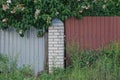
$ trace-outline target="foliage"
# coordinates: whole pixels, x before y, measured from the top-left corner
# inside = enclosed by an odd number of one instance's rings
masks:
[[[12,61],[8,58],[10,57],[4,56],[1,54],[0,55],[0,80],[34,80],[35,76],[34,76],[33,72],[29,66],[24,66],[20,68],[17,67],[16,61]]]
[[[70,53],[71,57],[72,63],[73,61],[72,67],[67,67],[66,69],[54,68],[52,73],[48,74],[47,72],[43,72],[42,74],[38,76],[34,76],[34,75],[30,68],[28,67],[17,68],[16,66],[11,66],[15,68],[16,69],[8,69],[11,67],[7,65],[12,63],[7,62],[9,61],[6,56],[0,55],[0,63],[3,62],[3,65],[0,65],[0,67],[6,65],[7,67],[2,67],[2,72],[0,74],[0,80],[120,80],[120,44],[116,43],[113,43],[108,46],[98,51],[87,50],[85,51],[78,51],[78,48],[74,46],[74,47],[70,48],[73,50],[70,50],[71,54]],[[82,59],[80,58],[81,56],[82,58]]]
[[[70,59],[73,65],[72,64],[73,68],[75,66],[79,66],[81,68],[89,66],[87,67],[89,67],[95,63],[98,58],[102,55],[101,52],[93,50],[84,50],[84,51],[79,48],[80,47],[75,45],[77,44],[73,44],[69,46],[71,47],[67,48],[69,49],[68,52],[69,54],[67,55],[70,55]]]
[[[36,27],[34,28],[38,29],[38,36],[42,36],[47,31],[49,26],[51,25],[52,19],[57,18],[61,19],[63,21],[71,17],[75,17],[80,18],[83,16],[119,16],[120,14],[120,0],[16,0],[1,0],[0,3],[0,28],[5,29],[10,27],[14,27],[21,36],[24,36],[25,31],[30,29],[32,27]]]
[[[0,72],[5,71],[3,72],[8,72],[8,68],[9,64],[8,61],[9,63],[8,57],[4,56],[0,54]],[[7,69],[6,70],[6,68],[7,68]]]

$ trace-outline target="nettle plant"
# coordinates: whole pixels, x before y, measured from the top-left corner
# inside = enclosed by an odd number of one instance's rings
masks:
[[[71,17],[82,18],[82,16],[119,16],[120,14],[120,0],[1,0],[0,3],[0,29],[6,29],[10,27],[15,28],[18,33],[23,37],[26,30],[28,30],[32,27],[36,28],[38,31],[38,32],[37,36],[40,37],[44,35],[48,30],[48,28],[51,24],[53,19],[55,18],[59,18],[60,19],[64,22],[67,19]]]

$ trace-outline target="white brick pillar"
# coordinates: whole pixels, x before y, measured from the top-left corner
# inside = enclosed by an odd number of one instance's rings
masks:
[[[52,26],[50,28],[49,26],[48,37],[48,59],[49,71],[50,73],[53,67],[64,68],[64,26],[63,22],[58,19],[54,19],[52,22]]]

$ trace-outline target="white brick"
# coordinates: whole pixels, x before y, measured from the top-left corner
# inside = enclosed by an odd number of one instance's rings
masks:
[[[49,42],[49,45],[56,44],[58,44],[58,42],[52,41],[54,42]]]
[[[60,29],[61,30],[57,30],[59,31],[57,32],[64,33],[64,30]]]
[[[58,38],[58,36],[53,36],[55,35],[51,36],[48,36],[49,40],[50,39]]]
[[[57,60],[58,62],[59,59],[63,59],[65,57],[63,55],[65,54],[60,55],[56,54],[57,55],[49,55],[49,59]]]
[[[64,47],[64,45],[58,44],[53,44],[54,47]]]
[[[55,60],[60,59],[64,58],[63,54],[64,55],[65,54],[60,53],[62,54],[56,54],[52,53],[50,54],[49,55],[49,59],[53,59],[53,60],[57,59]]]
[[[51,24],[56,27],[61,27],[65,25],[62,23],[53,23],[55,24]]]
[[[62,50],[57,50],[53,52],[60,53],[64,53],[64,51]]]
[[[64,39],[64,36],[58,36],[59,39]]]
[[[54,32],[50,32],[52,33],[48,33],[48,36],[54,35]]]
[[[60,39],[56,38],[52,40],[57,41],[63,41],[64,43],[64,39]],[[58,37],[59,37],[59,36],[58,35]]]
[[[64,54],[57,53],[51,52],[50,51],[49,56],[64,56]]]
[[[49,44],[48,47],[55,47],[54,44]]]
[[[60,33],[58,32],[54,32],[54,35],[58,35],[59,37]]]
[[[52,39],[48,39],[49,42],[53,42],[55,40],[51,38]]]
[[[57,26],[55,27],[54,25],[54,29],[60,29],[64,30],[64,27],[62,26]]]
[[[52,29],[54,30],[49,30],[49,33],[54,32],[58,32],[58,30],[56,30]]]
[[[54,51],[50,51],[48,55],[50,56],[54,56],[55,52],[54,54]]]
[[[63,37],[59,37],[58,35],[58,39],[63,40],[65,38]]]
[[[53,55],[49,55],[49,61],[54,61],[56,56]]]
[[[64,45],[64,42],[60,42],[59,40],[58,44],[60,45]]]
[[[56,59],[61,60],[59,59],[64,59],[64,54],[60,54],[58,55],[57,55]]]
[[[48,61],[51,62],[55,62],[59,61],[60,62],[64,62],[64,58],[58,58],[60,59],[56,58],[58,59],[49,58]]]
[[[49,50],[48,52],[50,53],[48,54],[53,53],[54,53],[54,50]]]
[[[50,47],[47,49],[52,50],[57,50],[59,48],[55,47]]]
[[[52,63],[55,67],[55,63],[57,65],[63,65],[64,63],[60,61],[61,62],[49,62],[49,65],[52,65]]]
[[[64,33],[60,33],[60,35],[64,36]]]
[[[60,43],[64,43],[63,39],[61,39],[57,42]],[[54,41],[55,41],[55,40],[54,39]]]
[[[49,50],[47,51],[55,51],[53,50],[47,49]]]
[[[59,50],[64,50],[64,47],[58,47]]]
[[[59,42],[52,44],[53,45],[61,45],[57,43]],[[53,46],[56,47],[58,46]]]
[[[64,63],[56,63],[58,64],[54,63],[52,64],[51,62],[49,65],[49,72],[52,72],[52,68],[54,67],[59,68],[64,68]]]

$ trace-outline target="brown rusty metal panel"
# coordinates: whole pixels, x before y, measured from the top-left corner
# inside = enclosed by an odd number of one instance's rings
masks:
[[[113,41],[117,41],[120,40],[120,18],[118,17],[84,17],[83,19],[79,20],[75,18],[68,19],[65,24],[66,26],[66,44],[67,42],[66,46],[67,45],[71,43],[76,43],[80,45],[82,47],[80,48],[87,49],[97,49],[101,48],[106,45]]]
[[[117,34],[118,36],[117,37],[120,41],[120,18],[116,19],[118,20],[117,23],[118,21],[117,26],[118,26],[117,28],[118,32],[117,30]]]
[[[111,22],[109,17],[106,17],[105,20],[106,20],[105,23],[105,29],[104,30],[106,31],[104,31],[106,35],[105,36],[105,42],[107,45],[107,41],[109,44],[110,40],[109,42],[110,38],[110,28],[111,28],[110,24]],[[104,36],[104,35],[103,34],[103,36]]]
[[[68,53],[68,47],[70,44],[74,44],[74,43],[78,44],[81,48],[82,49],[92,49],[97,50],[103,47],[108,45],[110,42],[119,41],[120,43],[120,17],[87,17],[89,16],[82,18],[84,19],[79,19],[79,20],[75,18],[73,18],[66,20],[65,24],[66,32],[66,44],[67,48],[66,51],[67,51],[66,58],[66,63],[67,65],[71,63],[70,60]]]
[[[70,20],[68,20],[66,21],[66,24],[65,24],[66,28],[65,28],[66,31],[65,32],[67,37],[66,37],[66,44],[68,43],[69,40],[69,30],[70,28],[69,28],[69,22]],[[67,29],[67,30],[66,29]]]
[[[114,33],[114,39],[117,40],[117,17],[115,17],[113,21],[114,23],[114,28],[115,26],[114,30],[113,35]]]

